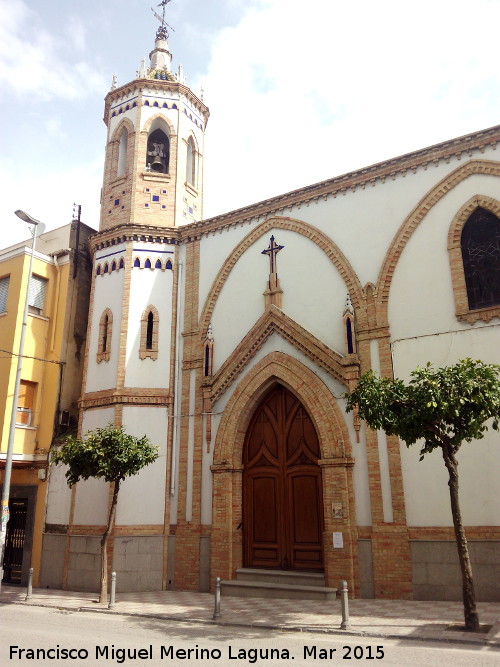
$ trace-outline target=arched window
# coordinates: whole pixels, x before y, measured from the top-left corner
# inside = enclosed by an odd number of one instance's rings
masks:
[[[155,265],[155,269],[160,269],[162,268],[161,261],[160,259],[157,259]]]
[[[104,266],[104,270],[103,272],[104,274],[108,273],[109,269],[108,263],[106,262]]]
[[[151,262],[149,258],[147,258],[145,262],[144,268],[152,269],[151,268]]]
[[[196,187],[196,151],[194,141],[192,136],[190,136],[187,143],[186,173],[186,182],[190,184],[194,187]]]
[[[99,324],[99,335],[97,357],[97,362],[105,361],[109,361],[110,357],[111,347],[112,325],[113,319],[112,312],[108,308],[102,313]]]
[[[117,177],[124,175],[126,172],[127,148],[128,140],[128,132],[126,128],[123,128],[120,136],[119,143],[118,153],[117,172]]]
[[[134,261],[134,268],[139,268],[141,267],[140,260],[137,256]]]
[[[148,137],[145,165],[152,171],[160,173],[169,173],[169,139],[166,133],[158,127],[156,129],[152,130]]]
[[[214,342],[214,338],[211,324],[209,324],[206,335],[204,343],[204,374],[206,378],[212,375],[213,367]]]
[[[464,272],[469,308],[471,310],[500,305],[500,220],[494,213],[482,208],[477,208],[467,220],[463,228],[461,238],[461,248]]]
[[[116,266],[116,262],[114,259],[111,266],[111,270],[112,272],[116,270],[117,264]]]
[[[121,259],[120,257],[119,266],[119,270],[124,268],[124,261],[123,256]]]
[[[348,354],[352,354],[354,350],[353,341],[352,323],[350,317],[346,318],[346,328],[347,346],[347,350]]]
[[[101,266],[100,263],[97,267],[96,271],[96,275],[100,275],[101,273]]]
[[[347,295],[343,316],[344,330],[344,334],[346,350],[347,354],[352,354],[356,353],[356,344],[355,321],[355,312],[349,295]]]
[[[146,349],[148,350],[152,350],[153,342],[153,313],[150,311],[148,314],[147,322],[146,345]]]
[[[150,305],[144,310],[141,320],[141,334],[140,341],[139,358],[142,359],[150,358],[156,360],[158,356],[158,340],[159,318],[158,312],[154,306]]]
[[[172,263],[170,259],[166,260],[165,269],[170,270],[172,270]]]

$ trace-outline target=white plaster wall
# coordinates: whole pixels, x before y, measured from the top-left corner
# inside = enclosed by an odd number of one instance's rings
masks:
[[[71,490],[68,485],[65,475],[68,466],[60,465],[55,466],[53,464],[49,469],[47,498],[46,505],[46,516],[45,520],[47,524],[60,524],[67,525],[69,522],[71,495]]]
[[[154,463],[140,471],[137,475],[128,478],[121,484],[117,508],[116,523],[120,525],[159,524],[164,525],[166,474],[167,448],[167,430],[168,422],[167,409],[159,407],[125,406],[123,410],[123,424],[126,432],[136,437],[146,435],[153,444],[159,446],[159,457]]]
[[[76,492],[74,518],[74,524],[89,525],[103,525],[107,524],[107,520],[109,489],[109,483],[92,478],[85,481],[79,482],[76,487]],[[83,437],[88,431],[103,427],[113,422],[114,412],[114,407],[87,410],[84,412],[81,432]]]
[[[449,228],[456,213],[476,193],[500,199],[500,179],[492,176],[475,175],[461,182],[441,199],[427,214],[411,236],[402,253],[395,270],[389,298],[389,320],[392,339],[396,340],[413,336],[426,335],[453,330],[470,330],[470,324],[459,322],[456,317],[447,245]]]
[[[132,268],[128,323],[125,385],[131,387],[168,388],[170,379],[170,359],[171,339],[173,270],[146,269]],[[141,327],[141,320],[144,310],[150,305],[154,306],[159,312],[158,346],[159,350],[157,359],[153,360],[149,358],[141,360],[139,356]],[[164,246],[135,244],[133,257],[140,256],[142,265],[149,256],[153,268],[158,258],[164,265],[167,258],[174,264],[174,254],[162,254],[157,251],[162,250],[166,253],[171,253],[172,246]],[[139,253],[138,249],[148,251]]]
[[[87,377],[84,391],[89,392],[111,388],[116,386],[120,329],[120,323],[122,315],[123,286],[124,270],[116,271],[103,275],[101,270],[101,276],[95,276],[95,283],[92,312],[92,319],[87,366]],[[98,348],[99,330],[99,324],[102,314],[106,308],[110,309],[113,315],[110,360],[97,362],[96,357]],[[107,260],[110,265],[114,258],[118,262],[122,254],[118,253],[108,257],[104,257],[110,249],[105,249],[98,253],[94,265],[94,274],[97,263],[103,265]]]
[[[142,131],[148,120],[159,113],[167,118],[172,124],[174,128],[180,127],[179,137],[183,137],[183,130],[188,127],[195,133],[198,141],[203,131],[199,126],[200,124],[206,126],[198,111],[195,110],[184,96],[180,96],[174,91],[165,92],[160,90],[149,89],[144,91],[143,96],[144,100],[149,100],[150,106],[141,106],[141,117],[140,126]],[[161,107],[165,101],[170,108],[173,103],[177,105],[178,109],[166,108]],[[152,106],[156,100],[160,106],[157,107]],[[198,120],[198,126],[194,123],[194,119]],[[188,117],[191,115],[193,120]],[[186,114],[183,112],[186,108]]]
[[[377,440],[379,459],[379,470],[380,474],[384,522],[389,523],[393,523],[392,495],[388,454],[387,437],[384,431],[378,429],[377,434]],[[372,370],[381,376],[380,365],[379,344],[377,338],[370,340],[370,353]]]
[[[456,319],[447,245],[449,228],[456,213],[476,193],[500,199],[500,180],[491,176],[475,175],[458,184],[431,209],[411,236],[397,264],[389,297],[389,320],[392,339],[393,364],[395,376],[407,380],[415,367],[430,361],[436,366],[450,365],[465,357],[478,358],[491,363],[500,363],[500,328],[496,319],[490,323],[478,322],[473,326]],[[500,467],[500,436],[491,430],[483,440],[462,446],[458,456],[460,468],[460,493],[464,523],[468,525],[498,525],[500,521],[500,495],[491,492],[498,486],[498,471]],[[452,526],[452,521],[447,483],[448,477],[440,452],[436,451],[419,463],[419,447],[415,445],[409,449],[402,443],[401,450],[403,477],[408,523],[414,526]]]
[[[215,339],[214,354],[214,372],[218,369],[263,313],[265,304],[263,293],[267,287],[269,272],[269,259],[260,252],[268,246],[270,236],[274,234],[277,244],[286,246],[278,255],[278,274],[283,294],[283,309],[285,313],[332,348],[343,353],[344,343],[342,317],[347,291],[344,281],[328,258],[316,244],[294,232],[283,230],[271,230],[266,237],[258,240],[239,258],[225,282],[215,306],[212,318],[212,326]]]
[[[355,459],[354,474],[354,479],[357,525],[371,525],[371,513],[368,480],[368,472],[364,428],[360,433],[360,443],[356,443],[356,435],[353,424],[352,413],[345,413],[345,401],[342,396],[346,389],[342,384],[317,365],[290,343],[277,334],[273,334],[249,362],[243,371],[220,398],[213,407],[211,453],[203,456],[202,491],[202,523],[212,523],[212,502],[211,495],[212,483],[210,467],[213,461],[213,453],[221,417],[220,416],[238,385],[249,371],[272,351],[280,351],[294,357],[315,373],[325,384],[335,398],[344,416],[345,422],[348,428],[352,450],[352,454]]]
[[[347,190],[345,194],[330,195],[326,201],[321,198],[306,205],[294,206],[279,215],[301,220],[319,229],[333,240],[348,259],[363,285],[369,282],[376,282],[388,248],[398,229],[413,209],[436,184],[467,161],[451,158],[448,163],[442,159],[436,167],[433,163],[426,168],[420,166],[414,174],[411,170],[405,176],[399,174],[393,179],[388,177],[383,184],[379,179],[374,186],[357,187],[355,191]],[[259,223],[255,219],[235,227],[219,231],[202,238],[200,272],[200,310],[209,290],[224,260],[235,246]],[[484,152],[472,151],[471,159],[495,160],[499,157],[492,148],[487,148]],[[369,243],[365,241],[369,232]]]
[[[465,357],[480,358],[490,363],[500,363],[500,326],[482,324],[466,330],[399,341],[393,344],[393,363],[395,376],[407,381],[413,368],[430,361],[437,367],[452,364]],[[500,468],[500,434],[490,429],[482,440],[463,444],[458,454],[460,482],[460,495],[463,519],[466,525],[500,525],[500,495],[494,491],[498,488],[498,472]],[[403,478],[408,524],[412,526],[452,526],[448,487],[448,475],[439,449],[419,462],[419,447],[417,443],[408,449],[403,443],[401,447]]]
[[[228,230],[215,231],[203,236],[200,245],[200,268],[199,291],[199,314],[201,314],[207,297],[211,289],[219,271],[228,257],[245,236],[251,232],[255,221],[248,223],[244,223]],[[261,243],[265,240],[264,236]],[[266,244],[262,249],[268,246]]]

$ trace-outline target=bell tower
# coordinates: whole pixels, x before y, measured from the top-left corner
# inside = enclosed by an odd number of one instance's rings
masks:
[[[144,225],[165,228],[176,227],[203,219],[203,158],[204,134],[210,111],[186,84],[181,65],[175,75],[171,70],[172,56],[167,42],[168,34],[164,18],[158,16],[162,24],[157,31],[154,47],[149,56],[149,68],[142,62],[136,78],[123,86],[117,87],[115,77],[110,91],[105,98],[104,121],[108,128],[100,225],[100,232],[121,225],[129,226]]]
[[[90,241],[93,263],[88,334],[82,394],[79,403],[80,411],[79,434],[113,423],[138,436],[146,435],[159,449],[159,459],[132,479],[125,481],[118,501],[115,534],[110,538],[118,558],[113,567],[122,568],[127,550],[156,555],[149,566],[134,568],[132,588],[158,590],[165,586],[172,482],[175,473],[174,440],[175,431],[174,406],[180,393],[178,362],[181,339],[181,305],[184,289],[184,249],[180,244],[180,226],[203,219],[203,147],[205,127],[209,116],[208,108],[187,86],[180,67],[176,75],[172,71],[167,29],[163,14],[148,65],[142,63],[135,79],[117,88],[116,79],[105,99],[104,120],[108,128],[102,196],[100,230]],[[83,524],[95,536],[106,522],[103,515],[88,508],[107,508],[108,484],[80,483],[73,493],[73,513],[69,521],[69,532],[77,535]]]

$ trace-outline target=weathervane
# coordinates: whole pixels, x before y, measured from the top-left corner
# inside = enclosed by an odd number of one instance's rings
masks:
[[[167,32],[166,26],[168,26],[171,30],[175,31],[165,20],[165,15],[166,5],[172,0],[162,0],[158,6],[158,7],[162,7],[162,17],[152,8],[151,9],[156,18],[160,21],[161,25],[157,32],[157,37],[167,39],[169,35],[168,30]]]

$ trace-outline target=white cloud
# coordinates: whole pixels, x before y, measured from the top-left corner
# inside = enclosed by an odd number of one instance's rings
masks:
[[[20,96],[49,100],[53,98],[76,99],[98,93],[104,89],[104,79],[88,62],[75,60],[75,50],[82,50],[84,46],[84,29],[80,20],[74,17],[69,21],[75,37],[71,40],[64,36],[58,37],[45,29],[38,14],[30,9],[23,0],[0,0],[0,80],[6,88],[14,91]],[[83,73],[85,77],[78,76]]]
[[[381,160],[496,123],[500,88],[495,32],[500,16],[500,4],[477,0],[474,13],[482,17],[480,30],[471,31],[469,9],[454,2],[423,0],[411,10],[395,0],[341,2],[337,1],[311,0],[305,5],[297,0],[267,0],[250,7],[236,27],[223,29],[216,38],[204,80],[205,100],[211,110],[206,142],[205,213],[210,215]],[[228,162],[239,167],[227,169]]]
[[[102,158],[90,163],[80,163],[75,166],[73,156],[65,165],[48,166],[43,170],[25,170],[21,180],[16,168],[9,169],[0,165],[0,177],[2,184],[2,208],[4,212],[0,220],[2,243],[2,247],[6,247],[28,237],[25,226],[13,215],[16,209],[21,208],[37,219],[45,223],[49,230],[71,222],[74,201],[82,205],[82,221],[92,227],[97,228],[99,220],[99,198],[102,181]]]
[[[68,41],[72,43],[73,47],[80,52],[84,52],[86,45],[86,29],[82,20],[79,16],[73,15],[68,20],[66,31]]]

